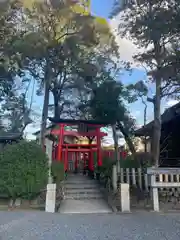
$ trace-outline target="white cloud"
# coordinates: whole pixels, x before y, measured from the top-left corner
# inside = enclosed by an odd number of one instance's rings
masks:
[[[180,101],[176,100],[172,100],[174,99],[170,100],[169,100],[166,105],[168,106],[166,107],[170,107],[178,103]]]
[[[37,138],[32,134],[35,132],[39,130],[39,126],[35,126],[32,124],[30,124],[30,126],[29,124],[25,130],[25,134],[28,140],[34,140]]]
[[[134,55],[140,52],[140,48],[139,50],[136,45],[130,40],[126,38],[122,38],[118,33],[118,27],[121,20],[120,21],[121,16],[120,15],[116,17],[115,18],[110,20],[110,25],[112,32],[115,36],[116,41],[119,47],[120,56],[121,60],[126,61],[127,61],[131,62],[134,66],[139,68],[138,64],[134,62],[133,55]]]
[[[137,110],[135,110],[135,112],[134,110],[132,114],[135,119],[141,116],[143,111]]]

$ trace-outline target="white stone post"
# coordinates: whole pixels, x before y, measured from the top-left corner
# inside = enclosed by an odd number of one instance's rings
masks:
[[[157,212],[159,212],[159,201],[158,192],[158,188],[156,187],[154,187],[156,182],[156,176],[152,174],[151,177],[151,181],[152,191],[151,189],[152,193],[153,205],[153,210]]]
[[[121,211],[124,212],[130,212],[130,203],[129,188],[129,184],[125,183],[121,183],[120,186],[120,193],[121,207]]]
[[[47,184],[46,200],[45,209],[46,212],[54,213],[55,212],[56,196],[56,184]]]
[[[48,176],[48,182],[47,187],[46,198],[45,211],[48,212],[54,213],[55,212],[56,196],[56,184],[53,184],[51,173],[52,157],[52,146],[53,142],[50,140],[46,138],[45,141],[46,149],[46,153],[48,156],[49,161],[48,163],[49,167]]]
[[[46,150],[46,154],[48,155],[49,163],[48,179],[48,184],[51,184],[53,182],[52,179],[51,172],[52,158],[52,146],[53,142],[50,140],[46,138],[45,140]]]
[[[163,181],[156,182],[156,175],[161,175],[161,174],[166,176],[171,175],[175,175],[180,174],[180,168],[157,168],[153,167],[151,168],[147,168],[147,173],[151,178],[151,186],[152,190],[151,190],[153,202],[153,210],[157,212],[159,212],[159,203],[158,188],[179,188],[180,186],[179,182],[161,182]],[[168,180],[167,178],[166,180]]]
[[[113,165],[112,172],[112,180],[113,190],[116,191],[117,189],[117,166],[115,165]]]

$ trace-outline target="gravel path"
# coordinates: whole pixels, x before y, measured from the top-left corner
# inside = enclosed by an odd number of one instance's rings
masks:
[[[19,239],[27,240],[33,239],[34,240],[41,240],[39,239],[48,240],[121,240],[161,240],[180,240],[180,215],[176,214],[167,214],[145,213],[123,214],[72,214],[74,215],[66,214],[52,214],[41,212],[0,212],[0,240],[21,240]]]

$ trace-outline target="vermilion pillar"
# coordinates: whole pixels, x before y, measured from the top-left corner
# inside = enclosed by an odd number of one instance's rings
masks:
[[[75,157],[75,169],[79,168],[78,167],[78,153],[76,152],[74,153]]]
[[[64,168],[66,172],[68,169],[68,147],[66,147],[65,152],[64,164]]]
[[[100,129],[99,127],[96,131],[97,135],[97,162],[98,166],[102,166],[102,156],[101,141],[100,133]]]
[[[94,162],[92,149],[90,149],[89,156],[89,169],[92,171],[94,171]]]
[[[83,168],[86,169],[86,167],[87,157],[85,153],[83,153],[83,159],[82,157],[83,164]]]
[[[58,161],[62,161],[62,148],[64,133],[64,124],[59,124],[60,129],[59,130],[59,137],[58,148],[57,152],[58,150],[57,155],[57,159]]]

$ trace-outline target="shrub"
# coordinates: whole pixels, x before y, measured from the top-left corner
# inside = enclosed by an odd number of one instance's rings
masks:
[[[121,160],[120,161],[120,167],[123,168],[139,168],[140,166],[140,164],[138,160],[132,158],[132,156],[127,156],[125,159]]]
[[[95,171],[96,173],[100,173],[101,175],[102,176],[106,178],[109,177],[111,178],[112,174],[112,167],[114,163],[114,161],[109,157],[103,157],[102,162],[102,166],[100,167],[97,166],[97,158],[95,154],[94,159],[95,167]]]
[[[100,173],[103,173],[105,177],[110,177],[111,179],[112,175],[112,167],[114,162],[111,158],[107,157],[104,157],[103,159],[103,163],[101,167],[100,168]]]
[[[41,148],[35,141],[27,142],[23,140],[18,143],[15,143],[11,145],[7,145],[1,153],[0,156],[0,166],[1,164],[0,173],[0,188],[4,190],[7,195],[13,199],[20,197],[26,199],[31,199],[38,195],[39,193],[46,185],[48,177],[48,159],[45,153]]]
[[[52,171],[52,175],[53,179],[56,183],[59,183],[64,180],[65,176],[64,166],[63,162],[57,161],[53,161],[52,164],[52,169],[51,167]]]

